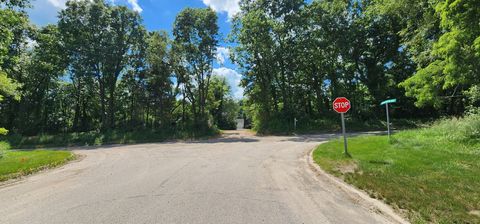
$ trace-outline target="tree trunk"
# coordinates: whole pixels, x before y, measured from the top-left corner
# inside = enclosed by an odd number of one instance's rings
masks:
[[[109,89],[108,110],[108,124],[107,128],[110,129],[114,129],[115,127],[115,95],[116,83],[116,79],[112,79],[114,80],[111,80]]]
[[[105,84],[102,78],[97,76],[98,77],[99,87],[100,98],[101,110],[101,114],[100,119],[101,127],[104,131],[107,127],[106,120],[106,108],[105,97],[106,99],[105,90]]]

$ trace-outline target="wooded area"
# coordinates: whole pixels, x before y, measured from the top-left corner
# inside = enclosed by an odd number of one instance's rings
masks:
[[[440,117],[446,115],[460,116],[467,112],[475,112],[480,103],[480,0],[323,0],[241,0],[241,12],[232,19],[233,30],[229,37],[232,44],[232,60],[240,67],[243,77],[242,86],[246,88],[245,99],[241,103],[245,112],[253,121],[253,127],[260,132],[287,132],[292,130],[295,117],[303,125],[313,129],[328,120],[337,119],[331,108],[331,101],[338,96],[347,96],[353,103],[350,119],[357,120],[382,119],[384,112],[378,103],[390,97],[400,100],[392,116],[398,118]],[[85,1],[69,1],[65,9],[59,12],[59,23],[39,28],[31,24],[25,9],[30,5],[30,0],[1,0],[0,15],[0,125],[0,133],[6,134],[8,129],[12,133],[27,135],[91,131],[157,129],[188,132],[198,136],[218,127],[223,129],[234,128],[240,105],[232,98],[226,79],[211,75],[220,37],[216,13],[211,9],[184,9],[176,18],[171,35],[166,31],[146,31],[140,15],[127,7],[112,5],[103,0]]]
[[[480,0],[322,0],[309,3],[303,0],[244,0],[240,2],[241,12],[235,19],[232,39],[239,44],[235,49],[234,59],[243,70],[248,109],[258,130],[268,132],[293,129],[294,119],[298,119],[300,124],[315,129],[325,120],[337,118],[331,108],[331,103],[336,97],[345,96],[352,101],[351,119],[358,121],[383,119],[385,111],[379,104],[384,100],[395,97],[399,102],[392,114],[397,118],[437,118],[441,116],[460,116],[479,107],[480,61]]]
[[[0,107],[0,127],[5,127],[15,134],[34,135],[41,133],[54,133],[120,130],[131,131],[146,129],[161,129],[170,132],[185,132],[192,136],[207,134],[216,128],[230,129],[236,126],[237,106],[230,93],[230,89],[224,77],[212,76],[212,68],[219,38],[216,13],[210,9],[184,9],[177,17],[173,27],[173,40],[166,31],[147,31],[139,14],[124,6],[114,6],[102,0],[92,1],[68,1],[65,9],[60,12],[58,24],[38,28],[31,24],[25,11],[29,4],[29,0],[9,1],[2,1],[1,16],[2,49],[1,56],[1,93],[6,96]]]

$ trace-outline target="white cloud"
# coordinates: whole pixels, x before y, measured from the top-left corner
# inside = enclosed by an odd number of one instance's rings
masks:
[[[213,74],[216,75],[221,76],[226,78],[228,83],[231,87],[233,95],[235,99],[241,99],[243,96],[244,92],[244,88],[240,87],[240,83],[242,78],[241,74],[240,74],[234,70],[224,67],[220,67],[222,68],[217,68],[213,69]]]
[[[230,50],[228,48],[222,47],[218,47],[217,50],[216,55],[216,59],[219,64],[224,65],[226,60],[228,60],[230,56]]]
[[[65,7],[65,3],[68,1],[66,0],[48,0],[49,3],[55,7],[60,9],[64,9]]]
[[[239,1],[241,0],[203,0],[203,3],[208,6],[212,8],[214,11],[221,12],[226,12],[228,13],[228,17],[231,18],[237,13],[240,12]]]
[[[130,4],[134,11],[139,12],[137,13],[141,13],[143,10],[138,3],[138,0],[128,0],[129,5]]]
[[[57,19],[58,12],[61,8],[63,4],[63,8],[64,7],[64,3],[62,3],[58,0],[57,1],[51,0],[34,0],[36,1],[32,1],[32,8],[28,8],[27,11],[30,17],[30,19],[34,24],[42,26],[48,24],[53,24],[57,22],[58,18]]]
[[[65,9],[67,0],[34,0],[32,2],[33,8],[29,9],[28,10],[32,22],[38,25],[43,25],[55,23],[57,22],[58,11]],[[122,3],[127,4],[135,11],[141,13],[143,10],[139,4],[137,0],[107,0],[112,4],[119,2],[124,2]]]

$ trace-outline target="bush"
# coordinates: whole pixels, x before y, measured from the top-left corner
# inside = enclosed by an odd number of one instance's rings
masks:
[[[466,107],[467,111],[467,113],[472,114],[480,114],[480,85],[475,85],[477,86],[472,86],[470,89],[465,92],[465,94],[467,98],[467,102],[468,106]]]
[[[190,131],[185,131],[173,128],[166,128],[155,130],[145,129],[147,130],[133,131],[114,130],[104,132],[92,131],[88,132],[70,133],[51,135],[26,136],[16,135],[10,135],[5,137],[4,139],[9,141],[14,148],[40,148],[49,147],[72,146],[97,146],[109,144],[129,144],[136,143],[161,142],[170,139],[184,139],[199,138],[213,136],[219,133],[217,129],[213,128],[200,128],[186,127],[185,129]],[[190,130],[197,130],[194,132]]]
[[[465,143],[465,142],[476,143],[480,140],[480,114],[473,114],[464,118],[460,118],[445,119],[440,121],[433,125],[432,131],[441,137],[445,138],[447,140]]]
[[[254,120],[254,130],[261,134],[291,134],[292,132],[305,134],[306,133],[322,133],[341,132],[341,120],[339,115],[335,114],[336,116],[319,118],[302,117],[298,117],[296,130],[294,130],[294,121],[286,118],[280,114],[268,118],[268,120]],[[361,120],[352,116],[347,115],[345,119],[347,132],[376,131],[382,131],[386,130],[386,121],[379,119],[367,119]],[[428,121],[417,119],[391,119],[392,127],[391,125],[392,130],[407,129],[416,128],[421,126]]]
[[[424,147],[424,144],[433,145],[437,145],[439,149],[444,148],[439,146],[446,145],[458,145],[459,151],[462,145],[469,145],[467,146],[475,145],[480,143],[480,115],[476,114],[474,115],[470,115],[463,118],[447,118],[434,122],[430,127],[417,130],[413,130],[397,133],[394,137],[394,143],[402,145],[415,145]],[[428,139],[435,139],[435,142],[428,141]]]
[[[10,145],[6,142],[2,141],[0,143],[0,159],[3,158],[4,154],[6,150],[10,149]]]
[[[0,135],[7,135],[8,134],[8,130],[4,128],[0,128]]]

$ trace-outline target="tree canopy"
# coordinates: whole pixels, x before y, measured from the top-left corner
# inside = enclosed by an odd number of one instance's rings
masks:
[[[364,122],[383,118],[384,112],[379,103],[384,100],[394,98],[399,99],[392,112],[393,118],[408,118],[437,117],[447,115],[461,116],[467,112],[477,111],[480,104],[480,9],[478,0],[274,0],[241,0],[239,13],[231,19],[232,31],[229,35],[231,57],[242,76],[241,86],[245,88],[245,95],[240,107],[224,77],[215,77],[214,70],[217,49],[222,41],[219,31],[217,14],[210,8],[186,8],[177,15],[171,31],[147,31],[140,14],[126,7],[112,4],[104,0],[70,0],[59,14],[57,23],[38,28],[30,23],[26,9],[31,6],[28,0],[0,1],[0,126],[5,127],[12,133],[28,135],[48,133],[151,129],[197,136],[218,128],[234,128],[237,116],[245,116],[259,132],[291,132],[296,119],[303,129],[316,130],[332,123],[337,118],[330,104],[336,97],[343,96],[349,98],[354,106],[347,117],[350,121]]]
[[[173,30],[173,40],[167,31],[147,31],[139,14],[127,7],[114,5],[102,0],[67,1],[65,9],[60,11],[58,23],[39,28],[30,24],[23,7],[29,7],[29,1],[24,1],[2,1],[0,28],[1,32],[0,59],[0,99],[5,99],[0,105],[0,123],[18,134],[30,135],[45,133],[123,130],[130,131],[145,129],[154,129],[168,132],[172,137],[177,132],[184,132],[188,135],[200,135],[216,128],[218,119],[231,124],[236,119],[235,115],[224,118],[222,110],[233,107],[219,106],[234,102],[230,97],[230,88],[216,89],[214,95],[210,89],[210,81],[213,77],[212,70],[219,39],[216,13],[209,9],[185,9],[177,17]]]
[[[258,131],[292,130],[295,117],[307,125],[315,124],[333,115],[330,103],[337,96],[345,96],[351,99],[353,104],[352,119],[364,120],[384,114],[377,105],[382,101],[391,98],[400,99],[394,115],[399,117],[453,115],[461,115],[465,110],[466,95],[471,87],[479,84],[478,70],[479,16],[477,0],[466,1],[434,0],[415,1],[371,0],[351,1],[335,0],[331,1],[317,0],[312,2],[298,1],[242,0],[240,4],[241,11],[234,20],[234,28],[230,39],[237,43],[234,58],[244,72],[243,86],[247,89],[248,104]]]

